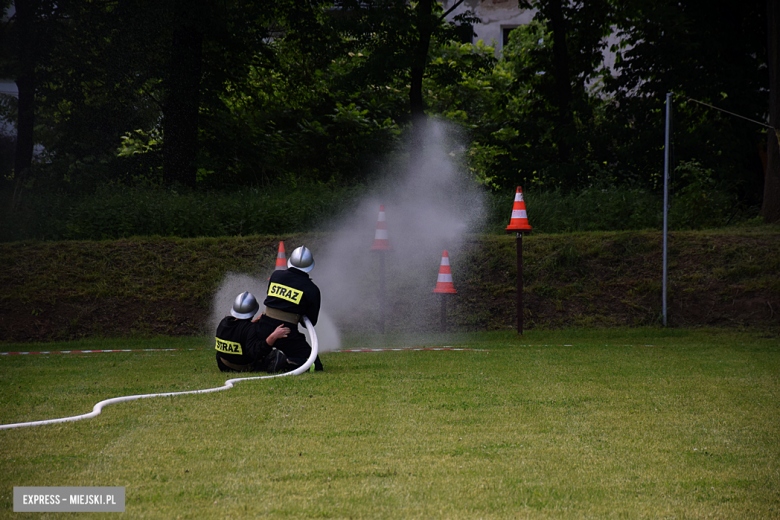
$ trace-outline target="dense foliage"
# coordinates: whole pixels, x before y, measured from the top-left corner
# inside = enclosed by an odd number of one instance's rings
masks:
[[[767,14],[764,2],[614,0],[521,2],[521,6],[537,9],[533,23],[513,30],[504,51],[497,54],[489,42],[461,43],[464,32],[476,19],[470,11],[448,22],[440,2],[391,0],[229,1],[219,3],[173,0],[139,2],[26,0],[3,27],[0,76],[18,78],[19,100],[3,96],[2,117],[18,122],[17,161],[0,161],[10,211],[23,211],[25,197],[77,196],[110,190],[107,186],[146,187],[180,185],[198,189],[294,187],[303,184],[327,185],[334,190],[370,182],[383,156],[398,149],[404,133],[412,127],[416,103],[422,103],[427,114],[448,120],[465,130],[460,158],[478,182],[495,191],[517,187],[577,194],[585,190],[658,190],[662,180],[665,95],[674,92],[674,162],[679,168],[672,181],[677,193],[719,193],[726,218],[732,211],[761,205],[763,185],[762,156],[767,145],[763,127],[691,100],[716,106],[761,122],[767,114]],[[40,151],[25,163],[21,144],[32,139]],[[615,54],[614,67],[603,64],[607,50]]]
[[[0,221],[0,242],[28,240],[101,240],[143,236],[210,237],[289,234],[311,231],[328,231],[339,222],[339,218],[355,209],[366,193],[363,187],[335,187],[325,184],[300,184],[295,188],[278,187],[272,192],[252,187],[218,191],[113,185],[98,188],[95,193],[80,196],[44,191],[29,194],[18,210]],[[534,233],[563,233],[567,232],[659,229],[662,224],[662,195],[646,189],[585,188],[566,192],[562,190],[536,191],[526,194],[526,205]],[[678,193],[670,211],[670,228],[674,230],[701,229],[755,224],[757,208],[736,204],[735,195],[715,189],[713,185],[694,180],[686,189]],[[510,219],[514,192],[509,189],[486,193],[484,227],[478,231],[503,235]],[[687,165],[686,175],[710,177],[693,165]],[[8,199],[0,198],[0,205],[8,203]]]

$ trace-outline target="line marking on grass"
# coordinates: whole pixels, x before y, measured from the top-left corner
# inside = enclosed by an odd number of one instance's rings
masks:
[[[130,349],[96,350],[56,351],[37,351],[15,352],[0,352],[0,356],[26,355],[45,354],[70,354],[93,353],[134,352],[160,352],[183,351],[199,351],[204,349],[194,349]],[[490,350],[484,349],[480,349],[462,348],[447,346],[441,347],[399,348],[379,348],[347,349],[328,351],[333,353],[346,352],[374,352],[397,351],[466,351],[485,352]],[[573,344],[541,344],[537,345],[531,344],[521,344],[520,347],[573,347]],[[612,345],[606,344],[605,346],[633,347],[637,346],[644,347],[654,347],[657,345]]]
[[[59,354],[82,353],[101,353],[124,352],[159,352],[180,351],[189,350],[187,351],[202,350],[200,349],[117,349],[115,350],[89,350],[67,351],[40,351],[18,352],[0,352],[0,355],[22,355],[45,354]]]
[[[521,344],[518,346],[525,347],[571,347],[576,346],[573,344],[541,344],[537,345],[531,344]],[[634,347],[654,347],[657,345],[646,345],[620,344],[614,345],[606,344],[603,346]]]
[[[474,349],[450,347],[445,347],[405,348],[384,348],[362,349],[348,349],[329,351],[335,353],[360,352],[375,352],[398,351],[469,351],[486,352],[489,350],[483,349]]]

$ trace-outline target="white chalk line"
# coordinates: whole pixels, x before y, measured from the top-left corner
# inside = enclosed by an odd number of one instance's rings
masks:
[[[36,351],[14,352],[0,352],[0,356],[23,355],[48,354],[68,354],[91,353],[102,353],[125,352],[160,352],[183,351],[191,351],[202,350],[200,349],[106,349],[102,350],[78,350],[56,351]]]
[[[199,390],[125,396],[112,398],[101,401],[94,406],[92,412],[80,415],[55,419],[0,425],[0,430],[53,424],[76,421],[95,417],[101,413],[103,407],[113,404],[145,398],[209,393],[225,390],[233,387],[234,383],[243,381],[265,379],[297,375],[308,371],[318,354],[318,340],[313,326],[305,315],[304,320],[312,341],[311,354],[304,364],[291,372],[255,377],[236,378],[225,381],[225,386]]]
[[[400,352],[409,351],[464,351],[487,352],[487,349],[475,349],[451,347],[420,347],[418,348],[382,348],[360,349],[344,349],[331,351],[329,352],[336,353],[370,352],[387,352],[391,351],[395,352],[402,351]]]
[[[45,354],[70,354],[93,353],[136,352],[161,352],[184,351],[200,351],[204,349],[127,349],[83,350],[55,351],[38,351],[16,352],[0,352],[0,356],[28,355]],[[333,353],[348,352],[373,352],[396,351],[466,351],[485,352],[489,349],[475,349],[444,346],[442,347],[408,348],[384,348],[362,349],[344,349],[329,351]],[[520,344],[519,347],[571,347],[576,346],[573,344]],[[603,346],[636,347],[654,347],[657,345],[647,344],[637,345],[629,344],[611,345],[607,344]]]
[[[28,355],[45,354],[71,354],[94,353],[134,352],[161,352],[184,351],[201,351],[204,349],[108,349],[103,350],[85,350],[53,351],[6,352],[0,352],[0,356]],[[426,347],[404,348],[388,348],[356,349],[345,349],[329,351],[334,353],[345,352],[374,352],[397,351],[474,351],[479,352],[489,350],[485,349],[475,349],[444,346],[442,347]]]

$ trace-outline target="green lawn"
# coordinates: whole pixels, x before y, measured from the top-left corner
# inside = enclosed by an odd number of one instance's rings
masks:
[[[345,338],[344,348],[391,346],[455,345],[483,351],[337,352],[321,356],[327,372],[262,381],[246,381],[224,392],[140,400],[108,406],[97,418],[70,423],[0,431],[0,517],[45,518],[57,515],[13,513],[13,486],[125,486],[127,518],[573,518],[780,518],[780,346],[777,338],[755,332],[622,329],[606,330],[533,331],[522,337],[506,332],[465,336],[387,337],[381,342]],[[177,348],[181,351],[0,356],[0,424],[84,414],[99,400],[125,395],[220,387],[230,376],[217,372],[209,338],[113,340],[37,345],[0,344],[0,351]]]

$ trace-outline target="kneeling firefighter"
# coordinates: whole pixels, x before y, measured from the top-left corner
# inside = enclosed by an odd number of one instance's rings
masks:
[[[286,337],[291,330],[284,325],[280,325],[267,335],[261,333],[257,323],[251,320],[259,308],[259,304],[253,295],[247,291],[238,295],[234,301],[230,316],[225,317],[218,326],[216,333],[216,359],[218,367],[224,372],[254,372],[264,370],[271,372],[282,370],[289,370],[282,354],[272,347],[278,339]]]
[[[287,357],[287,362],[292,370],[303,364],[312,352],[304,334],[298,330],[298,323],[303,323],[302,316],[306,315],[313,325],[317,323],[321,302],[320,290],[310,278],[308,274],[314,267],[315,262],[311,251],[302,245],[293,251],[288,261],[288,269],[274,271],[269,280],[267,296],[264,302],[266,308],[258,322],[260,334],[268,334],[280,327],[288,328],[289,332],[275,342],[274,346]],[[313,365],[316,371],[324,370],[318,355]]]

